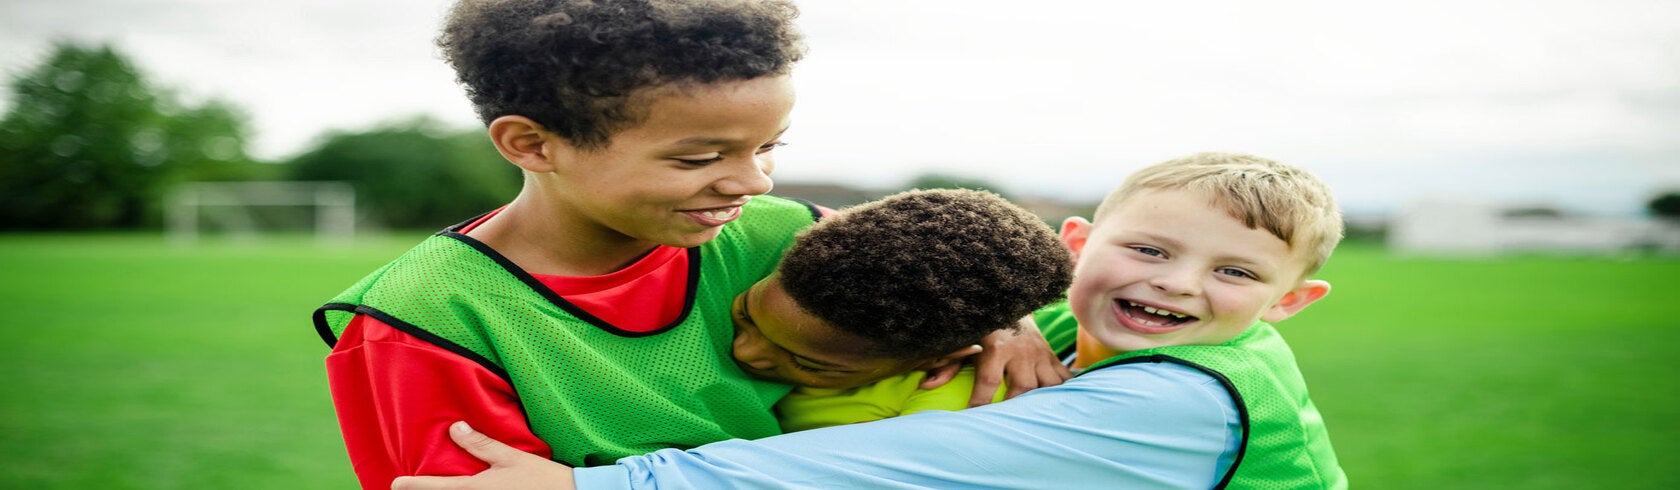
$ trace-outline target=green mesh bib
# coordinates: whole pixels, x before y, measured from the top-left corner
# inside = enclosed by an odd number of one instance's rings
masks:
[[[1224,344],[1212,346],[1172,346],[1134,351],[1104,360],[1091,366],[1087,372],[1109,366],[1146,362],[1172,362],[1201,370],[1220,380],[1231,394],[1243,423],[1243,441],[1231,470],[1217,488],[1270,489],[1347,488],[1346,476],[1338,463],[1320,414],[1310,399],[1291,350],[1273,327],[1263,322],[1258,322],[1236,338]]]
[[[790,388],[749,378],[734,365],[730,353],[733,331],[729,308],[734,296],[771,272],[796,232],[813,222],[816,211],[802,203],[762,195],[748,202],[740,219],[725,226],[717,239],[690,250],[686,309],[675,323],[655,332],[635,333],[618,330],[569,304],[481,242],[449,230],[434,236],[359,282],[317,311],[315,319],[323,339],[333,345],[353,315],[363,313],[476,362],[508,380],[517,392],[532,431],[552,448],[555,460],[578,466],[609,464],[618,459],[670,447],[685,448],[731,438],[759,438],[780,433],[770,408]]]

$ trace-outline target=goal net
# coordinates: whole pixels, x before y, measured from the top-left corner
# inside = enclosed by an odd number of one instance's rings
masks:
[[[356,225],[354,188],[346,182],[328,181],[256,181],[252,182],[191,182],[183,184],[171,195],[166,216],[167,232],[173,241],[184,243],[196,242],[203,234],[218,233],[241,239],[253,239],[265,233],[313,233],[318,240],[325,242],[347,242],[354,236]]]

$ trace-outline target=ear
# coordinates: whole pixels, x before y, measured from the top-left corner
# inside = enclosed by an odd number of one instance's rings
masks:
[[[976,344],[962,347],[944,355],[923,361],[913,370],[932,370],[955,364],[959,364],[965,359],[971,356],[978,354],[983,351],[982,347]]]
[[[1270,323],[1279,322],[1292,316],[1313,303],[1327,295],[1330,290],[1330,283],[1320,280],[1305,280],[1301,285],[1287,293],[1261,315],[1261,319]]]
[[[569,142],[555,134],[545,130],[543,126],[524,116],[510,115],[499,117],[492,121],[488,128],[489,136],[500,154],[512,163],[527,171],[541,173],[552,172],[555,168],[555,157],[567,150],[571,149]]]
[[[1072,253],[1073,257],[1077,260],[1089,237],[1093,224],[1082,217],[1074,216],[1068,218],[1061,224],[1060,239]]]
[[[911,371],[920,370],[928,373],[918,387],[924,390],[933,389],[943,385],[953,379],[961,367],[961,361],[970,356],[980,353],[983,349],[980,345],[969,345],[942,356],[924,361],[912,367]]]

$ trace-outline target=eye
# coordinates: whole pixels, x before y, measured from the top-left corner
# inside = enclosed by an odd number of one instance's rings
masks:
[[[755,153],[758,154],[762,154],[770,152],[776,148],[788,145],[780,140],[776,140],[765,144],[759,147]]]
[[[687,165],[698,166],[702,166],[718,162],[724,159],[721,153],[713,153],[712,156],[705,158],[694,158],[672,157],[672,159]]]
[[[826,374],[830,372],[830,370],[826,369],[809,366],[795,361],[793,364],[798,370],[816,374]]]
[[[1228,276],[1251,279],[1258,279],[1258,277],[1251,273],[1242,269],[1231,267],[1224,267],[1216,270],[1217,273]]]
[[[1134,245],[1129,247],[1138,253],[1154,257],[1164,257],[1166,256],[1165,252],[1152,247],[1140,245]]]

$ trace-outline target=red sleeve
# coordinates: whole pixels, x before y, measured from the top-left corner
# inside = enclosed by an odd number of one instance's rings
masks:
[[[477,430],[524,451],[551,458],[551,449],[531,432],[520,402],[509,383],[486,367],[364,315],[357,315],[349,324],[325,362],[334,403],[352,465],[363,488],[389,488],[394,477],[408,475],[472,475],[488,467],[453,443],[447,434],[448,424],[464,419]]]

